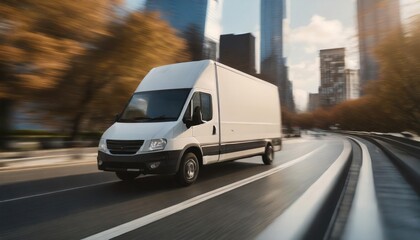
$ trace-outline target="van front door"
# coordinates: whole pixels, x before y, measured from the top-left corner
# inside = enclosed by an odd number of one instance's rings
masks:
[[[195,137],[200,144],[203,151],[203,163],[207,164],[219,161],[220,150],[219,133],[218,111],[214,111],[217,109],[217,103],[216,98],[212,96],[209,92],[200,91],[194,93],[191,104],[191,111],[193,111],[198,107],[201,111],[203,123],[192,127],[193,136]]]

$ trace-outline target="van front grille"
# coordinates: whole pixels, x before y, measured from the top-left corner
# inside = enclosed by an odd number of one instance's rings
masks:
[[[107,140],[107,147],[111,154],[133,154],[137,153],[137,152],[143,144],[145,142],[142,140]]]

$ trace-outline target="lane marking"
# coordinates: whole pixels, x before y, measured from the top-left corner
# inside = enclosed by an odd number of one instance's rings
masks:
[[[350,142],[343,140],[343,149],[339,156],[317,180],[295,201],[277,218],[265,229],[257,236],[256,240],[269,239],[303,239],[304,235],[308,230],[313,222],[316,221],[317,214],[322,207],[329,195],[333,190],[335,185],[349,158],[352,150]]]
[[[92,187],[106,184],[119,182],[121,180],[114,180],[112,181],[108,181],[99,183],[76,187],[65,189],[49,192],[31,195],[29,196],[19,197],[5,200],[1,200],[0,203],[4,203],[21,200],[26,199],[43,196],[70,191],[77,190],[79,189]]]
[[[306,159],[310,156],[320,151],[328,145],[326,144],[321,145],[321,146],[302,156],[283,164],[266,171],[247,178],[222,187],[186,200],[182,202],[147,215],[109,229],[84,238],[86,240],[94,240],[111,239],[149,224],[186,209],[205,201],[240,187],[258,180],[276,173],[292,166]]]
[[[360,171],[355,194],[343,235],[343,239],[384,239],[384,232],[380,214],[376,195],[373,175],[372,162],[367,146],[357,139],[352,137],[347,137],[357,143],[362,148],[362,165]]]

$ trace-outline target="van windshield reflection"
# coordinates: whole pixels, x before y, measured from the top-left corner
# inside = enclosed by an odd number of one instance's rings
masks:
[[[117,122],[157,122],[176,121],[178,118],[186,101],[186,99],[191,89],[173,89],[169,90],[165,90],[141,92],[135,93],[130,100]]]

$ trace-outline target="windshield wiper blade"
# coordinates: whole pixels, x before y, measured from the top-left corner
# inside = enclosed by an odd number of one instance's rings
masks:
[[[138,122],[136,121],[143,122],[159,121],[170,120],[175,120],[177,119],[173,117],[159,116],[157,117],[137,117],[130,119],[119,119],[120,122]]]
[[[153,118],[148,117],[137,117],[133,119],[136,120],[149,120]]]
[[[176,119],[172,117],[168,117],[163,115],[164,116],[153,117],[149,119],[153,121],[162,120],[176,120]]]

